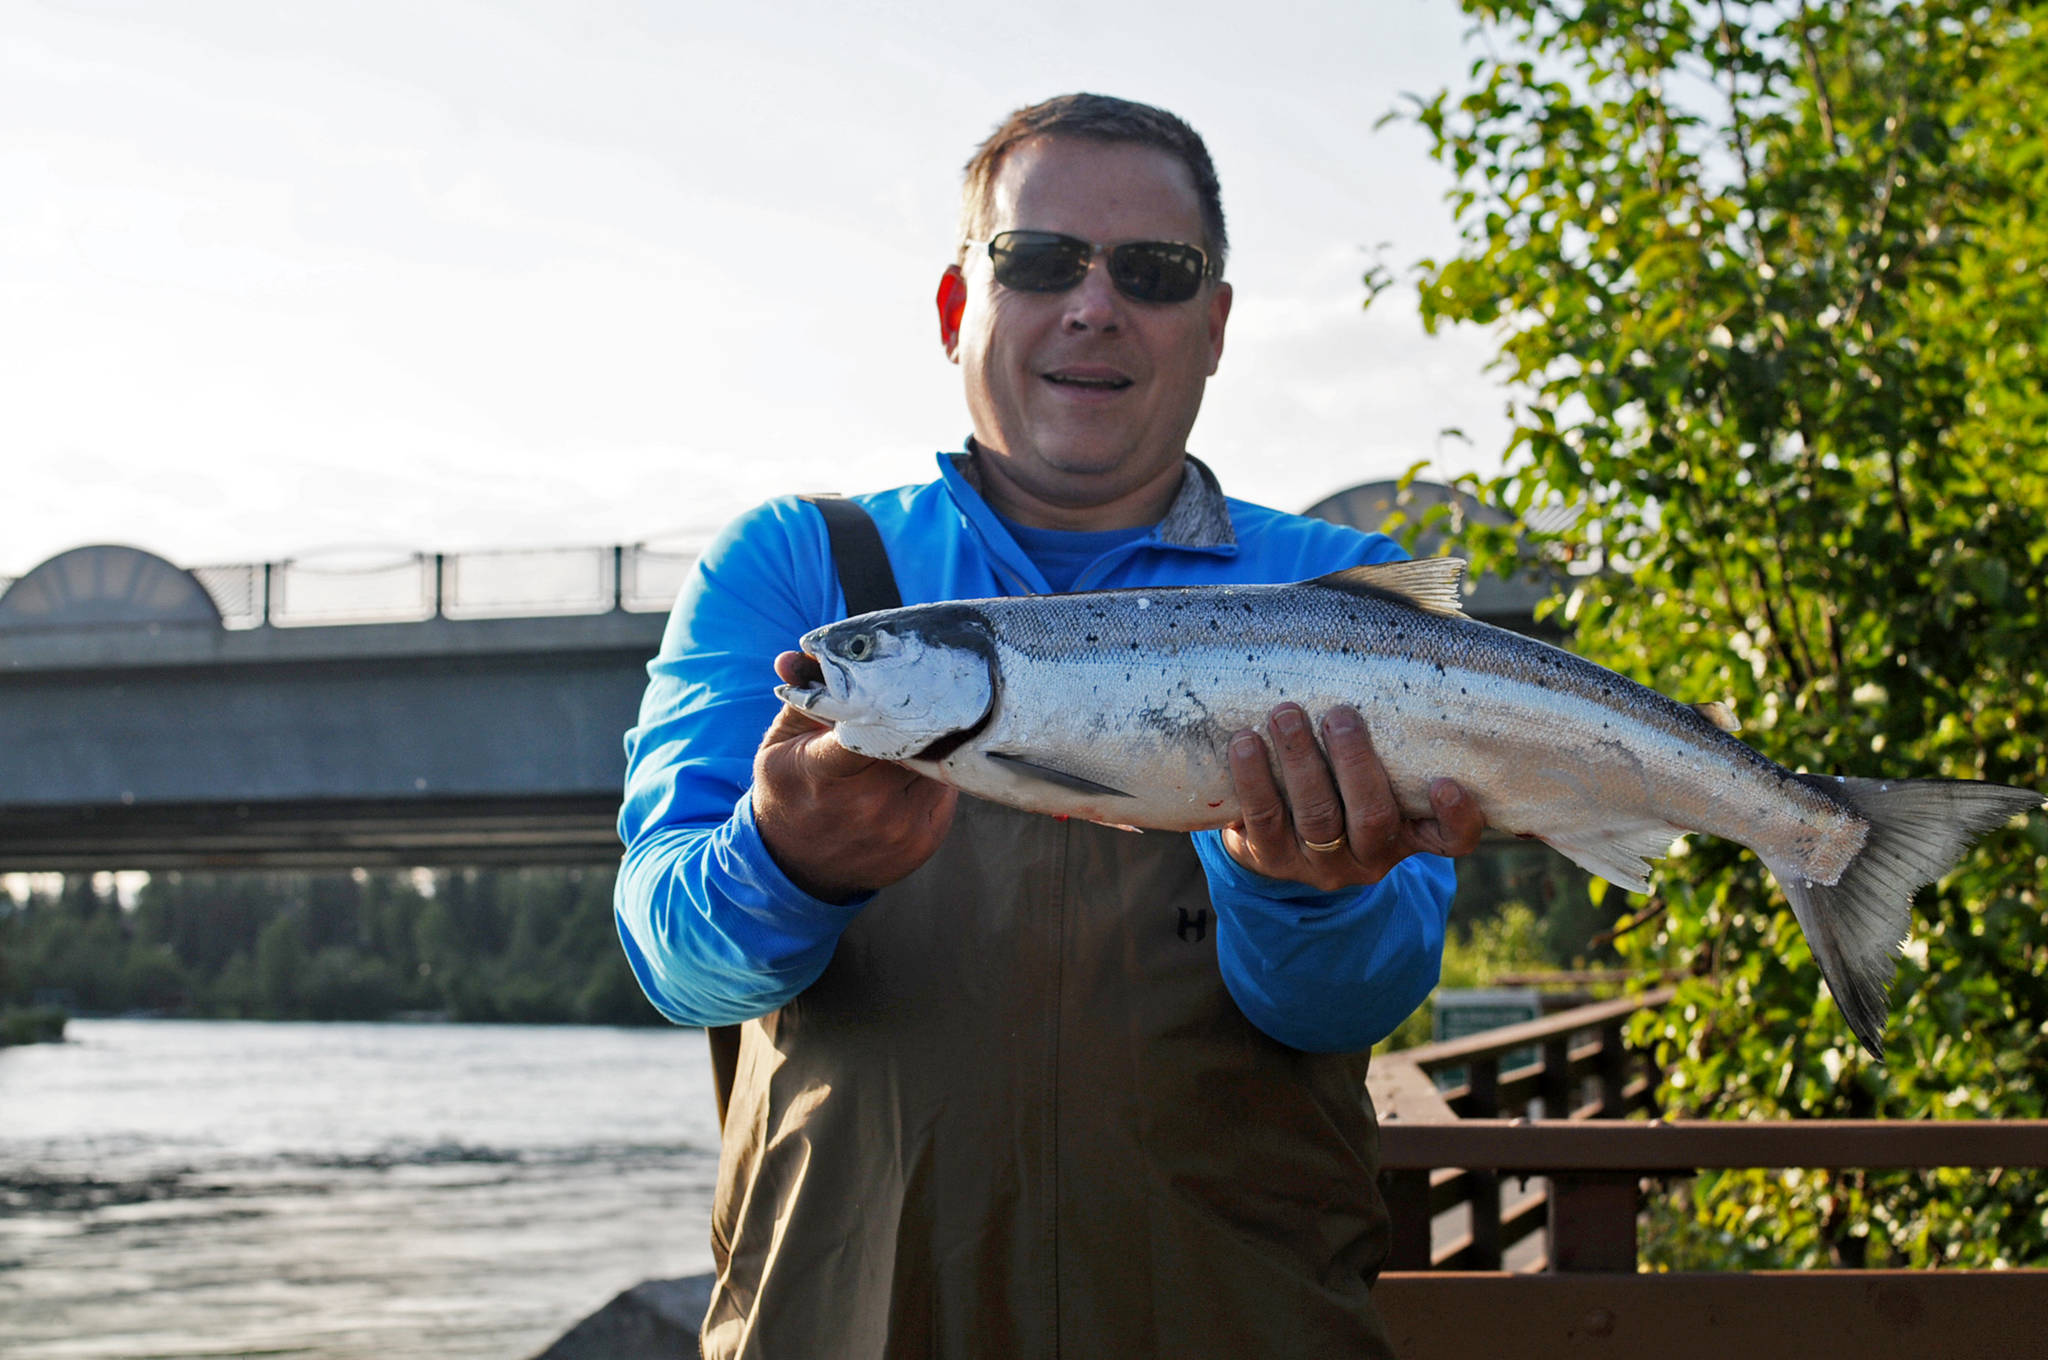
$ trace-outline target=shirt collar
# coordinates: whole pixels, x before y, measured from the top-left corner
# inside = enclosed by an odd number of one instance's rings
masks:
[[[1152,540],[1160,544],[1197,550],[1232,551],[1238,545],[1225,497],[1213,472],[1192,454],[1184,455],[1182,482],[1175,499],[1154,529]],[[970,437],[967,451],[941,454],[941,461],[986,504],[981,474],[972,453],[973,443]]]

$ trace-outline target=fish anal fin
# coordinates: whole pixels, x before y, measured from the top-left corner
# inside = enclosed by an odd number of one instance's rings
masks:
[[[988,751],[985,757],[999,763],[1013,774],[1051,784],[1066,790],[1087,794],[1121,798],[1132,798],[1131,794],[1027,757],[1010,752]]]
[[[1742,730],[1742,724],[1727,704],[1719,701],[1689,704],[1693,710],[1722,732],[1733,734]]]
[[[1545,834],[1540,838],[1588,872],[1630,892],[1649,893],[1649,861],[1667,856],[1675,840],[1684,834],[1684,829],[1662,822],[1632,824],[1624,827],[1596,827],[1565,834]]]
[[[1448,617],[1462,617],[1462,585],[1468,565],[1464,559],[1452,557],[1433,557],[1361,566],[1327,574],[1308,583],[1348,593],[1383,598],[1390,596],[1425,612]]]

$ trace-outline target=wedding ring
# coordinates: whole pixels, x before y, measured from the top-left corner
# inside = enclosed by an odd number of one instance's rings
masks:
[[[1307,849],[1320,853],[1329,853],[1337,850],[1344,846],[1347,838],[1346,834],[1341,834],[1328,842],[1320,843],[1303,840]]]

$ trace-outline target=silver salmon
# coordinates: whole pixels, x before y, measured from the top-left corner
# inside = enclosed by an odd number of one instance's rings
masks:
[[[1648,892],[1649,863],[1691,831],[1729,838],[1759,855],[1787,896],[1833,995],[1862,1044],[1880,1059],[1888,990],[1909,928],[1911,895],[1946,872],[1974,839],[2043,802],[2038,792],[1972,781],[1858,778],[1794,773],[1731,735],[1725,709],[1679,703],[1571,653],[1463,616],[1459,603],[1464,562],[1440,557],[1358,568],[1290,585],[1142,589],[941,603],[870,613],[811,631],[799,645],[820,663],[822,681],[777,690],[785,701],[830,724],[849,750],[903,764],[981,798],[1043,813],[1177,832],[1222,827],[1239,817],[1225,751],[1235,732],[1261,729],[1276,703],[1294,701],[1316,722],[1333,705],[1352,705],[1363,717],[1405,816],[1431,816],[1427,789],[1435,778],[1453,778],[1477,800],[1491,827],[1544,841],[1593,874],[1629,891]]]

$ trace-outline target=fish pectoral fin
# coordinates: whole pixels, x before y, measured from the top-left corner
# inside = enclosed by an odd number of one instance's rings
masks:
[[[1129,799],[1131,794],[1027,757],[1007,752],[989,751],[984,754],[991,760],[998,762],[1006,769],[1017,775],[1049,783],[1070,791]]]
[[[1544,834],[1540,838],[1588,872],[1630,892],[1649,893],[1649,861],[1666,857],[1675,841],[1685,833],[1684,829],[1661,822],[1595,827],[1564,834]]]
[[[1354,594],[1383,598],[1390,596],[1425,612],[1448,617],[1462,617],[1462,585],[1468,565],[1464,559],[1452,557],[1434,557],[1361,566],[1328,574],[1307,583]]]

